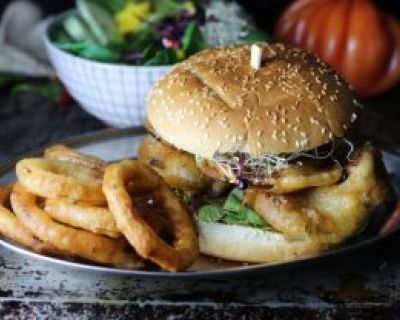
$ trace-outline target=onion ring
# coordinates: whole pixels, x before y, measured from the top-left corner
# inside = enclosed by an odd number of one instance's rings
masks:
[[[104,174],[103,189],[108,201],[110,210],[114,215],[118,227],[136,250],[139,255],[157,264],[163,269],[173,272],[183,270],[190,266],[198,256],[199,252],[198,239],[193,219],[177,197],[168,187],[165,181],[151,168],[137,160],[125,160],[107,166]],[[135,196],[143,197],[145,194],[149,199],[149,203],[154,203],[163,207],[163,214],[170,223],[174,238],[172,246],[160,238],[147,222],[142,218],[135,203]],[[127,183],[133,195],[133,200],[127,191]]]
[[[71,203],[68,199],[62,198],[47,198],[45,204],[44,210],[54,219],[70,226],[83,229],[98,234],[102,234],[114,238],[122,237],[122,234],[116,225],[114,215],[105,207],[94,206],[86,203]],[[140,206],[140,210],[143,218],[156,232],[158,234],[168,227],[167,221],[153,211],[154,209],[146,203],[146,199],[136,198],[136,204]]]
[[[33,235],[19,220],[14,213],[5,207],[5,205],[9,198],[11,188],[2,186],[0,186],[0,232],[4,237],[24,246],[29,248],[38,253],[49,254],[54,255],[60,252],[53,246],[42,241]]]
[[[11,196],[11,203],[14,211],[22,223],[36,236],[43,241],[50,243],[60,250],[67,252],[73,256],[77,256],[89,260],[102,264],[107,264],[119,267],[130,268],[138,268],[143,266],[142,261],[135,255],[131,252],[127,251],[125,239],[118,240],[95,234],[84,230],[72,228],[56,222],[43,210],[38,207],[37,202],[37,196],[26,189],[20,184],[15,184]]]
[[[171,188],[176,189],[197,192],[206,188],[211,185],[212,181],[208,176],[203,173],[196,163],[194,156],[186,152],[177,149],[172,146],[160,141],[151,135],[147,135],[141,144],[138,150],[138,159],[148,165],[158,173],[166,182]]]
[[[38,158],[32,158],[19,161],[16,166],[16,172],[19,182],[30,191],[35,194],[45,198],[47,197],[51,198],[62,197],[70,199],[72,201],[83,201],[95,204],[105,204],[106,200],[101,189],[101,179],[95,179],[93,169],[70,163],[57,160],[53,160]]]
[[[99,158],[91,155],[85,154],[70,148],[62,144],[58,144],[51,147],[45,149],[44,154],[44,159],[56,160],[68,162],[96,170],[100,177],[102,177],[105,168],[107,164],[106,162]]]
[[[119,238],[122,234],[116,226],[114,217],[110,211],[105,207],[94,206],[90,204],[82,203],[71,203],[68,199],[62,198],[47,198],[45,204],[44,210],[54,219],[70,226],[83,229],[98,234],[102,234],[114,238]]]

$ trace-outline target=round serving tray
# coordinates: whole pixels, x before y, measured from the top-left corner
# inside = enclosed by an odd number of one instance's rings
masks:
[[[234,275],[243,275],[295,267],[309,263],[313,263],[330,258],[335,258],[340,255],[358,250],[377,243],[393,235],[394,232],[379,235],[379,229],[390,215],[393,209],[393,204],[386,204],[376,208],[375,218],[370,223],[366,230],[360,235],[337,248],[315,256],[275,263],[269,263],[253,265],[245,265],[232,262],[220,261],[209,257],[201,256],[190,269],[184,272],[173,273],[151,270],[133,270],[121,269],[82,262],[76,260],[72,261],[35,253],[9,240],[0,237],[0,245],[19,254],[42,260],[55,265],[111,274],[128,275],[140,277],[170,277],[174,278],[215,277],[222,277]],[[108,161],[113,161],[135,157],[139,145],[145,133],[144,128],[140,127],[122,129],[110,129],[82,135],[67,139],[60,142],[84,152],[98,156]],[[393,185],[397,193],[400,189],[400,153],[392,146],[388,146],[378,142],[378,147],[382,150],[384,162],[390,174]],[[14,166],[18,159],[3,164],[0,168],[0,184],[6,184],[15,180]],[[40,149],[22,156],[21,158],[40,156],[44,149]]]

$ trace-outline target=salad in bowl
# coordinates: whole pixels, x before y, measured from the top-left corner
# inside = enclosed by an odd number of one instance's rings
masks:
[[[205,24],[205,4],[201,1],[183,1],[167,0],[145,1],[111,0],[76,0],[77,13],[66,16],[59,28],[52,34],[52,41],[58,48],[84,58],[97,61],[112,62],[133,65],[155,66],[172,64],[184,59],[192,54],[207,48],[207,44],[199,27]]]

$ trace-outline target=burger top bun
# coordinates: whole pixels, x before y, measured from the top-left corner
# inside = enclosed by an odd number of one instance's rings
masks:
[[[209,159],[216,153],[227,153],[237,151],[247,152],[253,157],[268,154],[292,153],[308,150],[327,143],[335,138],[344,136],[351,123],[356,119],[357,102],[344,80],[327,65],[314,56],[301,49],[288,47],[281,44],[257,43],[262,49],[261,68],[253,69],[250,64],[251,45],[241,45],[222,47],[201,52],[178,64],[155,85],[148,99],[148,118],[157,135],[178,148]]]

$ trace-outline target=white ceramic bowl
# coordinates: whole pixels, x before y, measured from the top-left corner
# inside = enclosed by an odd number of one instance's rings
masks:
[[[45,44],[51,61],[60,79],[66,87],[74,99],[88,112],[108,124],[117,127],[124,127],[142,125],[146,117],[146,97],[154,83],[164,74],[171,69],[172,66],[133,66],[111,63],[96,62],[73,55],[58,48],[51,42],[50,37],[52,30],[60,25],[61,21],[69,14],[73,14],[74,10],[58,16],[49,24],[45,34]]]

